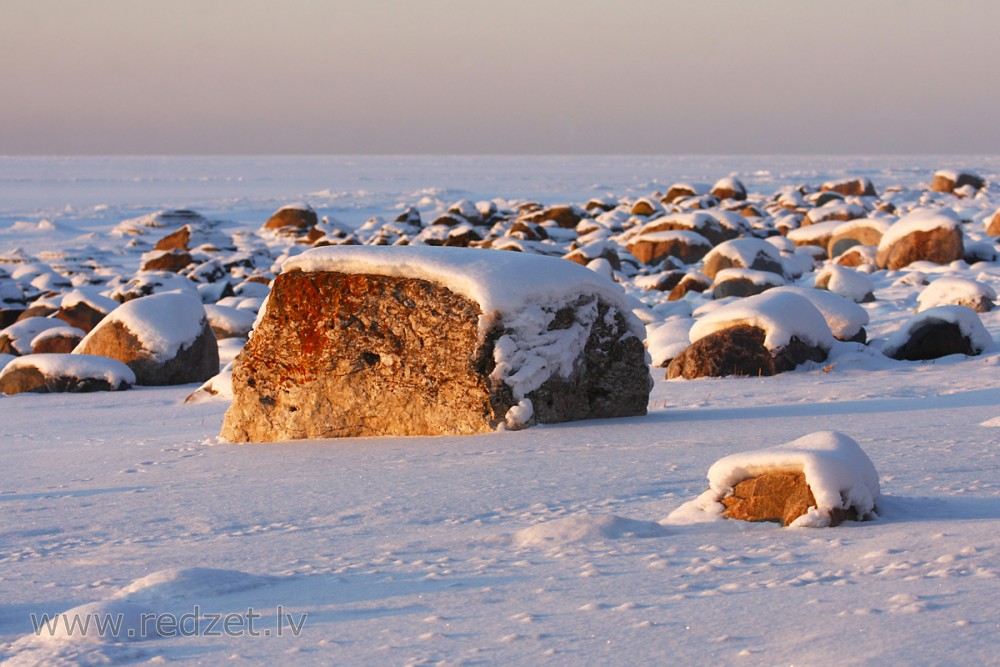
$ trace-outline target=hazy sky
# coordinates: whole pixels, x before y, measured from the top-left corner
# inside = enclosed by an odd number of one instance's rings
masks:
[[[0,154],[524,153],[1000,153],[1000,76],[995,35],[1000,22],[1000,2],[993,0],[705,0],[113,0],[0,0]]]

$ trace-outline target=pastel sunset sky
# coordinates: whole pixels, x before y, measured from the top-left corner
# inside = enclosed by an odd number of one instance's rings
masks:
[[[0,11],[0,154],[485,154],[1000,153],[1000,83],[995,34],[1000,22],[1000,4],[994,0],[835,0],[691,0],[157,0],[1,0]]]

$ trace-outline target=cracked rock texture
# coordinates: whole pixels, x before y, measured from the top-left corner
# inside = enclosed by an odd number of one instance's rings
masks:
[[[519,403],[510,387],[495,373],[494,346],[508,332],[500,320],[480,339],[478,304],[435,283],[420,279],[338,273],[293,271],[277,276],[265,312],[232,370],[234,399],[224,421],[221,437],[233,442],[281,441],[294,439],[394,435],[451,435],[489,432],[505,421],[506,412]],[[554,376],[526,396],[533,404],[532,416],[525,424],[645,414],[651,382],[642,342],[629,332],[622,316],[598,301],[598,317],[593,321],[587,342],[568,377]],[[553,309],[550,329],[561,328],[576,317],[573,303]]]

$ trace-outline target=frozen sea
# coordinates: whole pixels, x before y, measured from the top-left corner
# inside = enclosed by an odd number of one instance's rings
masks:
[[[6,665],[228,664],[405,665],[996,665],[1000,641],[1000,350],[974,357],[950,357],[934,362],[892,362],[863,350],[771,378],[666,381],[658,368],[647,417],[572,423],[468,437],[371,438],[234,446],[217,441],[226,402],[182,403],[194,386],[139,388],[119,393],[0,397],[0,659]],[[1000,205],[1000,156],[396,157],[0,157],[0,255],[19,247],[30,255],[91,248],[114,253],[123,242],[108,233],[121,220],[161,209],[186,207],[256,229],[281,205],[305,201],[323,215],[355,228],[376,214],[389,219],[409,205],[428,215],[459,199],[580,203],[597,196],[639,197],[684,180],[706,183],[734,174],[756,193],[857,175],[870,178],[877,188],[926,186],[937,168],[969,168],[992,182],[980,199],[960,204],[979,224]],[[670,513],[705,490],[707,468],[724,455],[778,445],[823,429],[844,432],[864,448],[880,474],[879,519],[830,529],[784,529],[775,524],[670,521]],[[877,275],[872,334],[883,337],[913,311],[915,295],[887,275]],[[1000,264],[942,268],[1000,285]],[[70,631],[68,620],[121,620],[117,632]],[[1000,340],[997,312],[982,316],[991,337]],[[44,614],[56,630],[32,630]],[[528,527],[545,545],[524,538]]]

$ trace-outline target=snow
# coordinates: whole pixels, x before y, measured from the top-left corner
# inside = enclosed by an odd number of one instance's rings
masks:
[[[891,355],[908,341],[912,331],[926,322],[933,321],[952,323],[958,325],[961,334],[970,340],[972,349],[978,354],[996,348],[996,343],[976,312],[967,306],[959,305],[944,305],[926,309],[909,319],[906,324],[893,334],[885,344],[883,351],[887,356]]]
[[[870,317],[867,311],[856,303],[830,291],[806,288],[798,286],[780,286],[771,291],[778,293],[786,292],[801,296],[809,300],[823,316],[832,334],[839,339],[847,339],[852,337],[869,322]]]
[[[114,322],[120,323],[137,338],[143,348],[155,358],[173,358],[178,350],[193,343],[202,332],[207,320],[204,307],[199,300],[181,292],[165,292],[131,300],[121,305],[102,320],[99,326],[107,326]],[[100,327],[95,327],[80,344],[82,348]]]
[[[718,254],[736,261],[748,268],[758,256],[764,256],[780,265],[782,261],[778,249],[773,245],[762,239],[750,238],[739,238],[724,242],[714,247],[705,258]]]
[[[704,246],[711,247],[711,243],[703,236],[695,231],[685,230],[669,230],[663,231],[645,232],[631,239],[629,243],[645,242],[654,243],[681,242],[691,246]]]
[[[833,337],[821,312],[806,298],[794,293],[769,290],[760,294],[735,301],[713,310],[696,321],[690,332],[691,343],[720,330],[743,324],[761,328],[765,333],[764,345],[769,351],[786,347],[794,336],[809,345],[828,350],[832,347]]]
[[[1000,352],[909,363],[885,359],[878,347],[911,317],[920,288],[906,270],[869,272],[878,300],[865,306],[872,346],[835,342],[829,364],[768,377],[666,381],[658,369],[647,416],[554,425],[468,437],[382,438],[234,446],[216,442],[227,400],[184,403],[195,387],[142,387],[119,393],[27,395],[0,399],[4,429],[0,493],[0,662],[31,665],[130,664],[664,664],[994,664],[999,646],[994,609],[1000,582],[1000,451]],[[413,204],[426,219],[459,199],[539,202],[632,201],[680,181],[714,182],[721,174],[739,173],[755,205],[769,212],[773,193],[792,188],[847,177],[867,176],[902,213],[925,202],[960,200],[929,195],[919,188],[938,167],[966,166],[996,183],[1000,157],[925,157],[315,157],[275,158],[0,158],[0,228],[44,218],[73,233],[12,232],[0,238],[0,257],[36,262],[41,251],[88,257],[95,268],[76,275],[103,278],[117,288],[138,269],[138,257],[109,232],[121,221],[156,210],[192,207],[212,219],[233,220],[269,268],[279,249],[256,244],[254,232],[281,204],[308,199],[318,212],[354,229],[376,214],[390,220]],[[881,476],[876,520],[811,531],[732,521],[682,523],[674,511],[703,492],[711,464],[733,454],[770,448],[818,431],[839,431],[861,445]],[[187,615],[263,613],[262,627],[274,629],[280,613],[308,615],[299,637],[206,636],[162,636],[144,641],[98,637],[43,640],[32,633],[30,614],[71,612]],[[710,295],[690,294],[677,303],[623,280],[624,290],[646,303],[656,325],[710,302]],[[931,283],[950,276],[1000,285],[1000,266],[988,263],[920,267]],[[960,205],[987,214],[998,208],[997,193],[989,189]],[[980,315],[991,337],[1000,336],[1000,311]],[[544,542],[522,546],[516,537],[533,528]],[[964,228],[971,240],[987,240],[981,224]],[[617,210],[603,218],[621,227],[629,217]],[[792,283],[807,290],[814,273]],[[222,341],[231,356],[241,341]]]
[[[871,298],[875,289],[872,280],[864,274],[853,269],[835,264],[830,264],[816,273],[815,282],[825,281],[827,290],[846,298],[856,303],[861,303]]]
[[[715,276],[713,284],[716,285],[728,280],[746,280],[758,286],[771,287],[784,285],[785,281],[782,276],[769,271],[765,271],[743,268],[729,268],[718,271]]]
[[[117,360],[99,356],[82,354],[32,354],[13,359],[4,366],[2,373],[8,373],[20,368],[36,368],[45,376],[64,376],[68,377],[102,379],[114,387],[126,384],[130,386],[135,384],[135,375],[128,366]]]
[[[977,302],[982,299],[992,303],[997,297],[996,291],[989,285],[979,281],[955,277],[944,276],[937,278],[920,293],[917,300],[920,311],[943,305],[956,305],[964,301],[966,305]]]
[[[734,486],[744,480],[769,472],[802,472],[817,504],[816,508],[792,522],[791,527],[824,527],[830,524],[830,510],[854,508],[861,518],[873,518],[880,492],[879,476],[872,462],[856,441],[842,433],[831,431],[822,431],[809,434],[787,443],[766,449],[729,455],[715,462],[708,470],[709,490],[697,499],[675,511],[670,517],[687,523],[701,511],[710,519],[721,518],[721,500],[732,494]]]
[[[629,311],[619,286],[576,263],[524,253],[485,253],[475,249],[406,246],[398,247],[340,246],[313,249],[285,261],[282,271],[333,271],[351,274],[367,274],[429,280],[441,284],[450,290],[478,304],[482,313],[480,329],[484,334],[498,316],[517,315],[532,306],[571,302],[582,295],[595,295],[624,312]],[[632,330],[640,337],[644,334],[640,322],[630,322]],[[538,316],[536,311],[526,317]]]

